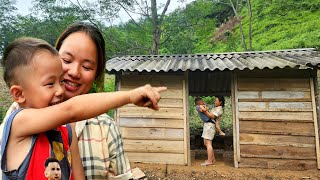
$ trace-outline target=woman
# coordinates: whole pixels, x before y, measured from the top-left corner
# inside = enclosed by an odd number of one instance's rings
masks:
[[[214,100],[215,107],[209,112],[208,112],[206,107],[200,106],[201,112],[203,112],[206,116],[215,121],[215,126],[214,124],[210,122],[204,123],[204,131],[202,136],[204,139],[204,145],[206,146],[208,155],[208,159],[203,163],[201,165],[205,166],[212,165],[215,163],[216,159],[215,160],[214,150],[212,146],[212,141],[214,137],[215,133],[215,129],[217,129],[220,135],[224,136],[226,134],[221,131],[219,123],[221,119],[221,117],[223,113],[223,109],[225,102],[225,100],[223,96],[216,96],[215,101]]]
[[[105,43],[101,33],[95,26],[85,23],[80,22],[71,25],[61,34],[56,43],[56,48],[59,52],[61,56],[64,73],[65,95],[67,99],[79,95],[88,93],[92,86],[95,80],[103,79],[105,66]],[[83,166],[85,175],[87,179],[105,179],[110,178],[129,179],[132,174],[128,160],[124,154],[122,138],[118,128],[110,117],[104,114],[97,117],[79,122],[73,125],[77,136],[79,151]]]

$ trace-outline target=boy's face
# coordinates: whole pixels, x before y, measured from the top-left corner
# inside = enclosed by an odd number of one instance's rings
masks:
[[[199,100],[197,104],[200,105],[205,105],[204,101],[202,100],[203,99]]]
[[[22,92],[25,99],[25,103],[23,105],[27,108],[42,108],[46,107],[62,102],[64,98],[63,79],[63,74],[62,65],[59,57],[51,54],[49,51],[43,50],[44,51],[37,52],[34,56],[31,63],[21,72],[25,74],[21,81]]]
[[[47,180],[60,180],[61,178],[61,170],[59,164],[56,162],[50,162],[46,168],[45,171],[45,177],[49,179]]]

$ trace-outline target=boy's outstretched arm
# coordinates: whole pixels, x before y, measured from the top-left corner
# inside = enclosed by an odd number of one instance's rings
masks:
[[[16,138],[20,138],[43,132],[57,127],[61,125],[94,117],[106,112],[111,109],[117,108],[126,104],[132,103],[139,106],[146,107],[156,110],[159,110],[158,103],[160,99],[160,92],[166,90],[166,87],[151,87],[150,85],[146,85],[129,91],[120,91],[108,93],[95,93],[76,96],[66,101],[56,105],[40,109],[27,109],[23,110],[17,114],[13,122],[10,136],[15,136]]]

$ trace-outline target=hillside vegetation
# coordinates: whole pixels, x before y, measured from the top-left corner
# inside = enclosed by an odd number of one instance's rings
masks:
[[[320,44],[320,2],[317,0],[280,0],[274,1],[266,0],[256,0],[252,2],[252,13],[253,11],[252,26],[253,50],[273,50],[297,48],[308,48],[310,47],[319,48]],[[238,26],[232,34],[226,41],[218,42],[213,46],[213,52],[236,51],[242,51],[240,42],[241,40]],[[246,40],[248,40],[248,31],[249,23],[248,10],[245,5],[241,11],[241,15],[243,18],[243,24]]]

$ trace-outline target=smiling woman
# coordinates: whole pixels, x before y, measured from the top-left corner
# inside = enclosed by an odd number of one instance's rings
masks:
[[[65,94],[67,99],[83,94],[87,94],[93,85],[94,81],[104,77],[105,59],[105,43],[101,33],[96,27],[90,24],[79,22],[71,25],[61,34],[56,43],[56,48],[60,53],[62,61],[63,69],[65,73],[64,77],[65,81]],[[124,179],[129,179],[132,174],[131,171],[129,162],[124,153],[123,146],[123,142],[118,127],[108,115],[102,113],[102,115],[73,124],[77,138],[73,141],[78,141],[79,152],[84,169],[85,175],[87,179],[107,179],[113,177]]]

